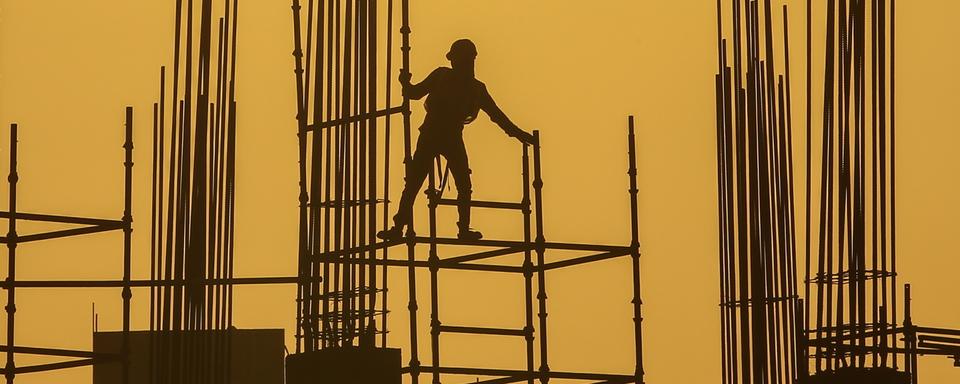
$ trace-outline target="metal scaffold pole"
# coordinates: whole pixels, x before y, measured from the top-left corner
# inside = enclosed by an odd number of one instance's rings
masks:
[[[409,225],[406,234],[407,259],[409,263],[408,274],[409,297],[408,301],[410,338],[410,358],[408,364],[410,368],[411,384],[419,384],[419,376],[421,368],[418,353],[417,301],[415,255],[415,241],[416,235],[413,229],[413,225]],[[400,29],[401,37],[401,66],[400,71],[403,76],[410,76],[410,37],[411,31],[409,15],[409,0],[401,0],[401,25]],[[408,174],[412,163],[411,138],[411,120],[410,99],[404,94],[401,106],[402,112],[404,147],[404,163]],[[415,222],[413,213],[408,220],[411,223]]]
[[[130,383],[131,374],[129,354],[130,356],[130,315],[132,292],[130,284],[131,278],[131,254],[132,248],[131,237],[133,229],[132,224],[133,220],[132,213],[132,181],[133,159],[133,107],[126,107],[125,114],[125,142],[123,147],[125,151],[124,171],[124,210],[122,219],[123,227],[123,278],[124,286],[121,294],[123,302],[122,307],[122,353],[125,357],[123,361],[122,376],[123,383]]]
[[[8,274],[7,281],[12,284],[16,284],[16,250],[18,243],[17,226],[17,183],[19,177],[17,171],[17,124],[11,124],[10,139],[10,157],[8,182],[9,188],[9,208],[10,216],[8,220],[7,246],[8,252]],[[13,384],[15,376],[14,348],[15,344],[15,314],[16,310],[15,299],[15,285],[7,286],[7,303],[5,307],[7,318],[6,362],[4,372],[7,384]]]
[[[428,246],[429,249],[428,260],[430,279],[430,302],[431,310],[430,314],[431,352],[432,366],[436,367],[440,367],[440,352],[439,339],[441,331],[441,323],[439,319],[439,283],[438,279],[439,265],[440,260],[437,251],[437,246],[436,242],[431,242]],[[428,207],[429,227],[429,236],[432,240],[437,238],[437,219],[436,214],[437,205],[431,202]],[[427,194],[438,194],[441,192],[436,190],[436,174],[439,167],[431,167],[428,177],[429,178],[428,185]],[[434,371],[432,375],[432,384],[440,384],[440,372]]]
[[[527,373],[531,377],[527,380],[527,384],[533,384],[535,375],[535,341],[533,285],[533,274],[536,269],[533,263],[531,249],[527,248],[524,251],[523,273],[524,279],[525,319],[524,333],[525,334]],[[531,184],[529,146],[523,144],[522,161],[522,178],[523,188],[521,206],[522,204],[524,243],[530,243],[532,239],[531,232],[531,203],[530,190]]]
[[[0,283],[0,288],[7,290],[6,320],[7,324],[7,338],[0,351],[6,355],[6,365],[0,370],[7,383],[13,383],[18,374],[44,372],[111,362],[118,363],[117,382],[129,383],[131,375],[129,359],[131,352],[130,331],[131,289],[134,285],[131,279],[132,245],[131,241],[132,223],[133,109],[127,106],[124,127],[125,139],[123,145],[124,150],[123,215],[120,220],[113,220],[22,212],[18,210],[18,124],[11,124],[8,184],[9,188],[9,210],[0,212],[0,218],[8,219],[8,233],[0,239],[8,248],[8,277]],[[98,286],[121,288],[120,316],[122,324],[117,347],[108,353],[50,348],[27,347],[15,344],[16,296],[17,288],[33,288],[37,287],[54,288],[81,287],[89,288]],[[21,244],[99,233],[110,231],[123,231],[122,259],[119,263],[122,268],[122,278],[107,282],[83,280],[79,281],[47,280],[18,280],[16,274],[17,247]],[[22,235],[18,233],[17,226],[21,221],[51,224],[75,224],[75,228],[50,230]],[[76,358],[72,360],[20,366],[15,361],[17,353],[44,356],[48,358]]]
[[[630,180],[630,190],[629,188],[631,215],[631,248],[633,295],[631,302],[633,306],[634,316],[635,352],[636,360],[635,377],[636,383],[642,384],[644,374],[642,344],[642,323],[643,319],[641,309],[642,304],[641,291],[640,250],[639,234],[638,197],[636,158],[636,149],[634,117],[630,116],[628,122],[628,150],[629,164],[628,173]]]
[[[308,250],[307,245],[307,210],[308,200],[306,180],[306,140],[307,130],[306,115],[304,103],[305,97],[303,75],[303,54],[301,48],[300,4],[299,0],[293,0],[292,10],[293,14],[294,42],[295,73],[296,81],[297,103],[298,138],[299,188],[298,203],[299,209],[298,274],[303,277],[306,273],[306,263]],[[303,343],[304,335],[302,331],[305,327],[304,311],[304,303],[309,299],[304,291],[303,285],[298,285],[297,292],[297,315],[296,322],[297,326],[295,335],[296,351],[303,352],[312,348],[305,349]]]
[[[541,169],[541,143],[539,130],[533,132],[534,137],[533,152],[533,179],[535,226],[536,235],[535,240],[535,250],[537,254],[538,280],[538,297],[540,341],[540,365],[539,370],[541,383],[546,384],[549,380],[550,369],[548,362],[547,333],[547,313],[546,272],[544,268],[545,262],[545,246],[543,210],[543,183]]]

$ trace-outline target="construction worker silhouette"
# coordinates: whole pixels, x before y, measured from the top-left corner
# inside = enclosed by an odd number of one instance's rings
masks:
[[[478,112],[482,110],[509,135],[527,143],[532,143],[532,136],[512,123],[496,104],[488,92],[484,84],[475,78],[474,67],[477,51],[475,45],[468,38],[454,41],[446,57],[451,63],[451,68],[441,67],[435,70],[424,80],[417,84],[410,84],[411,74],[402,72],[400,78],[404,96],[417,101],[427,95],[425,106],[426,114],[411,162],[407,164],[405,182],[397,213],[394,217],[394,227],[378,232],[378,237],[385,240],[401,239],[403,226],[411,224],[413,204],[428,174],[434,158],[438,155],[444,156],[455,181],[458,194],[459,222],[458,238],[466,240],[477,240],[483,237],[481,233],[470,229],[470,206],[472,187],[467,155],[462,135],[465,125],[476,119]]]

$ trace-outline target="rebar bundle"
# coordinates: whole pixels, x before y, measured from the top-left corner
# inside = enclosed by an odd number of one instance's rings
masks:
[[[382,335],[381,346],[386,344],[384,325],[386,321],[386,275],[384,267],[373,264],[379,253],[386,259],[386,246],[375,244],[377,229],[386,225],[387,207],[384,197],[388,192],[390,117],[403,109],[391,106],[389,77],[382,84],[377,77],[392,75],[392,1],[387,2],[387,29],[378,31],[380,13],[377,0],[309,0],[304,13],[299,0],[293,0],[293,9],[298,119],[300,190],[299,283],[297,301],[297,352],[356,345],[375,346],[377,333]],[[382,41],[386,41],[386,58],[380,58],[384,49]]]
[[[807,147],[808,159],[819,143],[820,169],[819,181],[808,178],[807,194],[816,193],[818,197],[808,198],[808,232],[817,238],[815,243],[808,242],[807,286],[808,307],[810,348],[814,361],[813,374],[823,376],[843,370],[889,368],[896,370],[910,362],[910,353],[898,339],[897,315],[895,148],[894,0],[829,0],[824,2],[826,9],[822,130],[818,141]],[[907,377],[890,382],[907,382]]]
[[[150,376],[154,383],[225,383],[230,380],[229,331],[232,324],[232,286],[228,283],[233,276],[234,209],[236,138],[236,68],[237,0],[228,0],[216,6],[223,12],[214,31],[214,0],[177,0],[172,87],[169,94],[165,68],[161,68],[160,99],[154,104],[153,195],[151,234],[151,280],[159,283],[151,286],[151,321]]]
[[[798,376],[797,351],[798,302],[796,287],[796,268],[792,147],[787,9],[782,7],[782,25],[774,23],[774,9],[770,1],[734,0],[728,3],[717,1],[719,70],[716,76],[717,108],[717,148],[720,244],[722,365],[723,383],[794,383]],[[732,23],[725,24],[725,14]],[[732,53],[728,48],[732,39]]]

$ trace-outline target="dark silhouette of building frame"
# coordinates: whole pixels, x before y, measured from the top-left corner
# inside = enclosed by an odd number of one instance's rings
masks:
[[[440,237],[437,230],[437,208],[457,205],[456,200],[443,198],[443,168],[438,158],[427,185],[429,225],[426,237],[408,229],[403,240],[378,242],[374,236],[378,226],[387,229],[391,116],[402,116],[405,164],[411,161],[412,145],[410,100],[406,96],[398,107],[391,99],[394,0],[387,1],[386,29],[381,30],[376,0],[308,0],[304,29],[301,0],[292,0],[300,173],[300,285],[298,293],[296,354],[305,354],[329,348],[386,348],[386,330],[375,325],[387,323],[386,267],[406,268],[409,293],[409,363],[400,370],[418,384],[421,374],[431,374],[433,383],[439,383],[441,375],[466,375],[496,377],[483,383],[544,382],[553,378],[612,383],[643,383],[637,191],[633,117],[629,119],[629,162],[632,240],[628,246],[547,242],[543,232],[543,218],[540,133],[534,130],[533,139],[521,145],[522,201],[516,202],[473,200],[472,208],[495,209],[521,213],[523,222],[523,240],[464,240]],[[548,363],[546,272],[619,257],[631,257],[636,367],[634,374],[606,374],[553,371]],[[439,276],[442,269],[515,274],[524,277],[525,325],[515,328],[494,328],[443,324],[439,318]],[[526,370],[442,366],[438,338],[445,333],[522,337],[526,343]],[[430,271],[430,365],[420,362],[418,317],[417,268]],[[400,0],[400,73],[410,74],[410,45],[409,0]],[[473,248],[495,248],[441,259],[438,249],[440,245]],[[588,255],[551,262],[546,255],[549,250],[580,251]],[[501,256],[522,254],[525,260],[519,265],[481,263]],[[380,60],[379,32],[385,34],[386,72],[381,72]],[[385,106],[378,105],[379,90],[377,78],[385,73]],[[387,251],[396,247],[406,247],[406,258],[390,258]],[[417,257],[418,244],[429,248],[426,260]],[[383,142],[379,141],[378,127],[384,128]],[[377,182],[383,182],[383,196],[378,193]],[[336,216],[336,226],[330,224],[330,215]],[[382,205],[382,215],[377,215],[377,204]]]

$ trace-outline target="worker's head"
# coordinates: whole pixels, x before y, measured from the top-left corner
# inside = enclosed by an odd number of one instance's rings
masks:
[[[461,39],[454,42],[451,46],[449,51],[446,55],[446,58],[450,61],[453,68],[456,69],[460,68],[472,70],[474,61],[477,55],[477,49],[473,42],[468,39]]]

